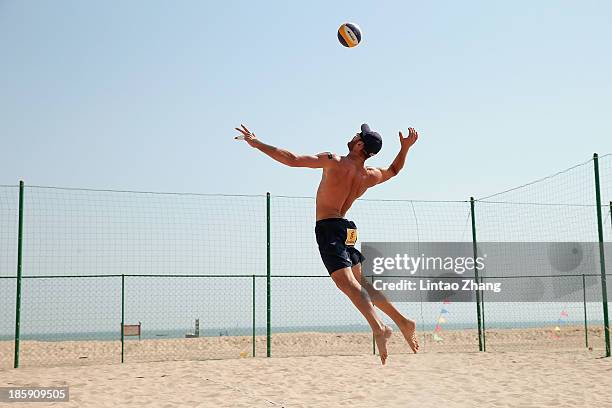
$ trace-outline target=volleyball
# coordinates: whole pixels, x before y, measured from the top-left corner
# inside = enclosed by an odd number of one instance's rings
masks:
[[[338,38],[341,44],[345,47],[351,48],[356,47],[360,43],[361,39],[361,31],[358,25],[353,23],[344,23],[339,27],[338,32]]]

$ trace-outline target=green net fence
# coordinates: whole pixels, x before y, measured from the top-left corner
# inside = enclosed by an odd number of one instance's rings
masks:
[[[270,220],[268,232],[266,195],[219,195],[141,192],[24,186],[22,278],[19,335],[19,366],[105,363],[166,360],[334,354],[362,354],[374,352],[370,330],[348,299],[336,288],[320,261],[314,235],[315,201],[310,197],[269,196]],[[592,159],[546,178],[475,201],[475,223],[478,242],[597,242],[598,236]],[[603,310],[601,301],[557,303],[487,303],[485,295],[483,305],[484,344],[487,351],[588,347],[604,351]],[[356,202],[348,215],[360,227],[359,242],[472,242],[472,223],[469,200],[443,201],[379,200],[361,199]],[[424,352],[460,352],[480,350],[476,303],[437,303],[424,301],[396,303],[401,312],[416,321]],[[0,186],[0,355],[0,367],[13,367],[15,358],[18,218],[19,186]],[[599,157],[604,239],[612,242],[612,156]],[[584,280],[586,287],[602,286],[598,267],[583,276],[557,278],[561,287],[566,279]],[[391,353],[410,352],[400,336],[395,336],[389,348]],[[528,291],[540,277],[517,277]],[[608,270],[612,270],[612,254],[608,255]],[[544,256],[533,253],[534,261]]]
[[[372,352],[371,333],[363,318],[346,297],[341,296],[322,266],[315,241],[313,222],[315,210],[314,199],[273,196],[272,201],[272,287],[274,332],[295,331],[295,321],[304,322],[303,330],[312,332],[316,330],[318,334],[308,334],[317,345],[318,353],[340,354],[347,353]],[[363,199],[356,202],[350,212],[350,217],[360,229],[359,242],[471,241],[471,232],[469,220],[469,203],[460,201],[427,201],[373,200]],[[395,304],[401,313],[416,321],[421,333],[420,341],[428,350],[455,351],[478,351],[476,316],[474,306],[470,304],[444,305],[424,302],[403,302]],[[443,342],[434,342],[432,336],[442,307],[454,313],[445,328],[452,329],[463,329],[459,337],[451,330],[449,335],[456,337]],[[389,350],[393,353],[406,353],[410,351],[400,335],[393,337]],[[307,349],[294,348],[290,354],[303,354],[311,352]],[[382,315],[385,322],[393,326],[393,322]],[[350,335],[337,335],[349,331]],[[281,350],[283,356],[290,351]],[[280,321],[280,328],[275,325]]]
[[[598,242],[598,227],[593,160],[589,160],[552,175],[515,188],[478,199],[476,203],[476,218],[478,241],[521,242]],[[487,351],[523,348],[575,348],[580,346],[604,349],[603,314],[602,302],[587,299],[586,304],[579,297],[574,301],[565,303],[545,302],[486,303],[484,315]],[[597,298],[601,297],[601,279],[598,263],[574,276],[546,276],[512,277],[526,290],[552,279],[557,287],[585,286],[599,289]],[[603,213],[609,217],[612,179],[611,156],[607,155],[599,159],[602,197],[607,198],[608,203],[601,202]],[[547,262],[547,253],[534,250],[527,253],[529,263]],[[509,275],[509,268],[516,268],[516,263],[495,271],[498,276]],[[604,222],[605,240],[611,241],[611,225]],[[523,334],[519,336],[507,336],[508,329]],[[538,329],[525,330],[526,325],[534,326]],[[483,277],[487,279],[486,271]]]

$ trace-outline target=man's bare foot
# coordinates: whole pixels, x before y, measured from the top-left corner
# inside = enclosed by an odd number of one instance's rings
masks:
[[[385,325],[383,330],[379,332],[374,332],[374,336],[377,347],[379,351],[379,354],[382,364],[385,365],[388,356],[387,347],[387,343],[393,332],[391,327]]]
[[[414,321],[407,319],[402,324],[398,326],[400,329],[405,339],[414,353],[417,353],[419,350],[419,346],[418,341],[416,335],[416,325]]]

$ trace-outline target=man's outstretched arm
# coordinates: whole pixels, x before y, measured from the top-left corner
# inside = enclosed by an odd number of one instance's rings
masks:
[[[287,150],[275,147],[262,142],[251,132],[243,125],[240,126],[243,128],[236,128],[242,135],[235,138],[238,139],[243,139],[251,146],[259,150],[273,159],[281,163],[291,167],[324,168],[331,164],[334,160],[335,156],[330,153],[322,153],[315,155],[297,155]]]
[[[400,146],[401,144],[400,151],[390,166],[386,168],[371,168],[369,169],[372,175],[373,182],[372,185],[374,185],[382,183],[397,175],[402,170],[410,147],[418,140],[418,132],[413,128],[409,128],[409,133],[407,137],[403,137],[402,131],[399,132]]]

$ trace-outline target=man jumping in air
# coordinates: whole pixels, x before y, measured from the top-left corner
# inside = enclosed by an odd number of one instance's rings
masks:
[[[361,264],[365,258],[354,246],[357,239],[357,228],[355,223],[343,218],[355,200],[364,194],[367,189],[384,182],[397,175],[403,167],[409,149],[418,140],[418,134],[415,129],[410,128],[407,138],[399,131],[400,150],[392,164],[386,168],[365,167],[365,161],[380,151],[382,147],[382,138],[367,125],[363,124],[360,131],[348,143],[349,154],[342,156],[327,152],[314,155],[297,155],[286,150],[265,144],[243,125],[236,129],[242,134],[235,139],[243,139],[250,145],[279,162],[291,167],[323,168],[323,172],[316,196],[316,219],[315,234],[322,260],[330,275],[337,286],[353,303],[371,326],[383,366],[388,358],[387,342],[392,334],[392,329],[383,323],[375,311],[374,305],[389,316],[397,325],[414,353],[418,351],[419,347],[415,332],[416,327],[415,322],[403,316],[386,298],[381,292],[376,290],[366,279],[362,279]]]

